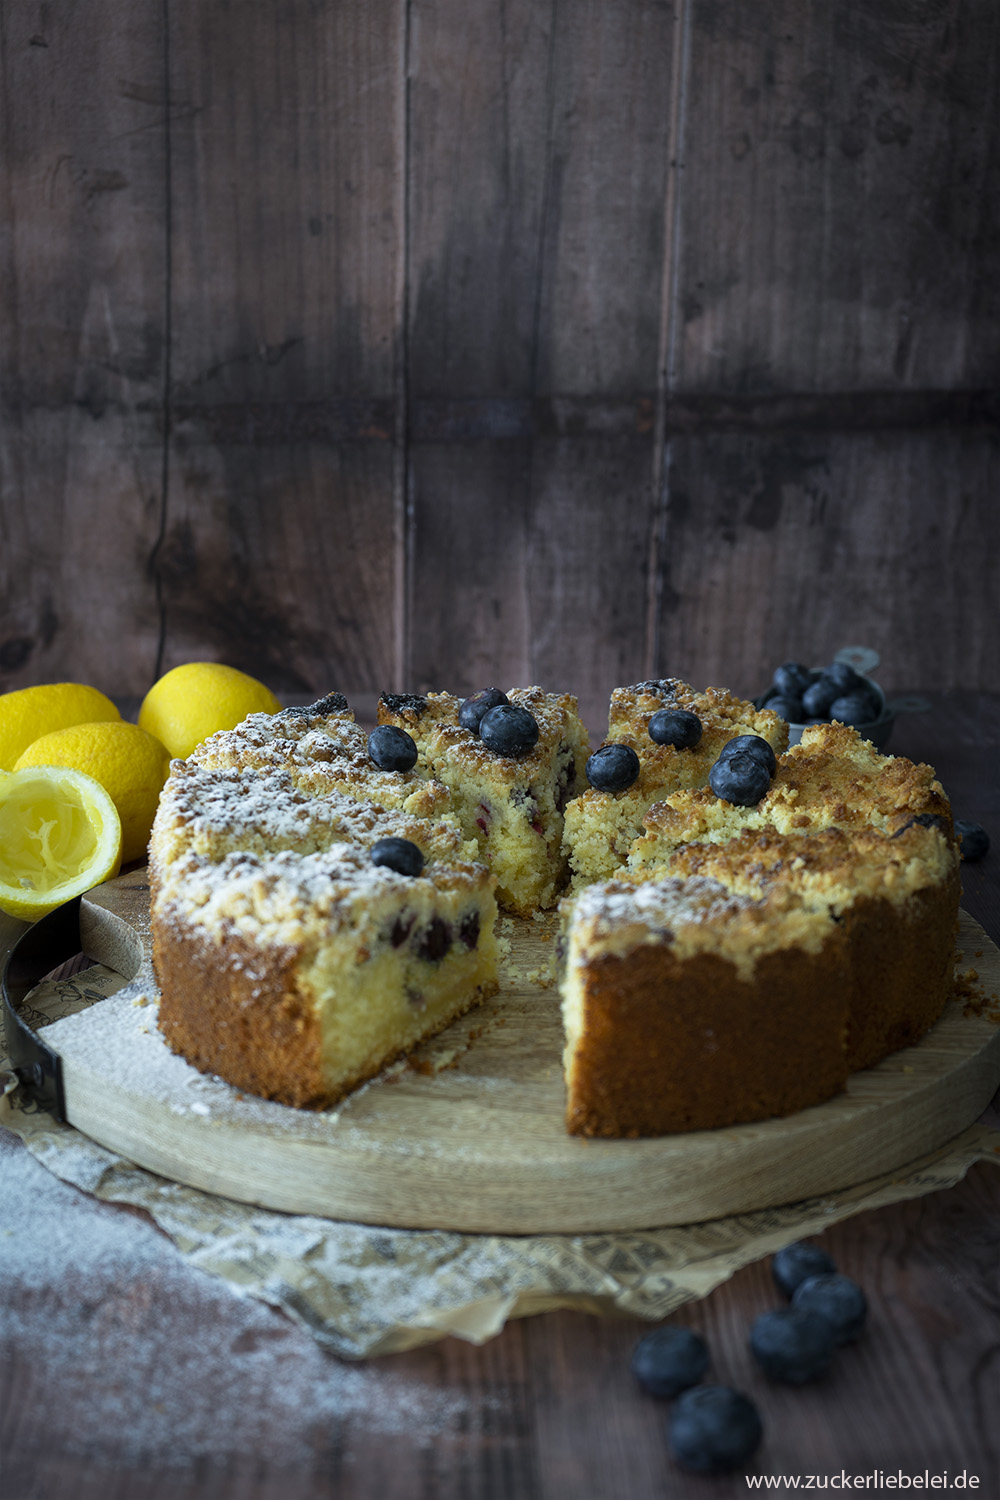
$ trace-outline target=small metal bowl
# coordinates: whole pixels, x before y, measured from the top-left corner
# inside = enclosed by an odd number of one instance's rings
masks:
[[[860,671],[858,675],[873,689],[879,700],[881,707],[878,717],[866,724],[854,726],[860,734],[878,749],[883,749],[888,742],[896,717],[881,687],[871,678]],[[789,723],[789,746],[799,743],[805,729],[810,726],[797,723]],[[778,690],[772,686],[753,701],[758,708],[764,708],[773,696],[777,696]]]

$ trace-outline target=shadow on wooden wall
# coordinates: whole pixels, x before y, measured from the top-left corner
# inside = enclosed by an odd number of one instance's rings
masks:
[[[873,4],[662,0],[267,0],[72,0],[53,8],[24,2],[4,7],[0,350],[3,573],[0,688],[69,676],[140,695],[158,672],[189,658],[225,659],[288,694],[537,682],[578,692],[593,722],[612,684],[662,672],[755,692],[775,662],[863,641],[881,651],[886,686],[1000,688],[1000,654],[990,647],[998,576],[997,372],[1000,344],[1000,11],[986,0],[873,0]]]

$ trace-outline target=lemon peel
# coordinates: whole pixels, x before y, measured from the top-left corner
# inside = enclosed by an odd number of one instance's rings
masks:
[[[220,663],[192,662],[175,667],[158,680],[146,695],[138,717],[139,726],[160,740],[174,757],[185,758],[212,733],[234,728],[252,713],[276,714],[283,706],[270,689],[248,674]]]
[[[117,873],[121,862],[121,823],[111,797],[95,779],[71,767],[33,766],[0,777],[0,908],[8,914],[31,922]]]
[[[119,710],[113,702],[98,690],[85,684],[63,682],[33,686],[0,694],[0,769],[12,770],[24,750],[42,735],[83,722],[120,720]]]
[[[93,777],[112,798],[122,826],[122,863],[144,858],[160,794],[169,770],[169,754],[158,740],[136,725],[120,720],[116,722],[96,722],[77,725],[42,736],[25,750],[18,760],[15,770],[42,765],[71,767]]]

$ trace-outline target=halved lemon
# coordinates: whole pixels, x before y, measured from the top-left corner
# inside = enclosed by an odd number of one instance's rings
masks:
[[[121,823],[112,798],[94,778],[70,767],[29,767],[0,778],[0,910],[31,922],[118,872],[121,860],[122,836]]]

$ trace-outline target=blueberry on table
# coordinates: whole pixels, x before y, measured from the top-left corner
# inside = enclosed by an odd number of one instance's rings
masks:
[[[662,709],[653,714],[648,725],[649,736],[656,744],[669,745],[679,749],[692,748],[698,744],[702,736],[703,728],[701,721],[694,713],[684,710],[674,710]]]
[[[747,734],[737,736],[726,742],[719,753],[718,760],[728,759],[737,753],[744,752],[754,755],[766,765],[769,775],[773,777],[777,769],[777,759],[774,749],[767,740],[759,736]]]
[[[376,841],[371,847],[370,854],[373,865],[384,867],[404,876],[415,877],[420,875],[424,866],[424,855],[418,846],[409,840],[400,837],[390,836]]]
[[[836,1273],[826,1273],[809,1277],[798,1286],[792,1298],[792,1307],[816,1313],[830,1323],[836,1343],[843,1344],[856,1339],[862,1330],[867,1316],[867,1301],[861,1288],[849,1277]]]
[[[780,695],[793,699],[800,699],[813,680],[813,671],[801,663],[791,661],[787,661],[774,670],[772,682]]]
[[[956,820],[954,826],[956,836],[960,841],[961,858],[965,862],[974,862],[983,858],[990,848],[989,837],[984,828],[976,822]]]
[[[588,758],[586,765],[586,773],[590,785],[598,791],[617,792],[627,789],[636,781],[640,772],[640,763],[636,752],[627,745],[617,742],[603,746]]]
[[[459,710],[458,719],[460,725],[475,734],[479,734],[481,721],[486,712],[495,707],[509,703],[508,696],[501,690],[494,687],[476,692],[464,700]]]
[[[728,1387],[713,1385],[697,1385],[678,1396],[668,1423],[668,1438],[671,1450],[681,1466],[694,1472],[716,1474],[727,1472],[739,1467],[752,1455],[761,1441],[763,1429],[756,1407],[745,1395]]]
[[[750,1331],[750,1349],[761,1367],[770,1378],[789,1384],[803,1384],[821,1377],[829,1368],[837,1343],[833,1329],[827,1319],[818,1313],[792,1305],[765,1312],[755,1319]]]
[[[518,705],[507,703],[495,706],[487,710],[480,721],[479,731],[482,742],[496,754],[504,756],[516,756],[526,754],[538,743],[539,727],[532,714]]]
[[[692,1330],[684,1327],[664,1325],[641,1337],[634,1349],[631,1362],[632,1372],[639,1384],[648,1394],[658,1397],[672,1397],[700,1381],[708,1365],[709,1356],[706,1342]]]
[[[829,719],[848,725],[858,727],[873,723],[878,716],[878,706],[873,698],[866,692],[858,691],[836,698],[829,707]]]
[[[367,744],[369,755],[376,766],[385,771],[409,771],[416,763],[418,755],[416,743],[406,731],[398,727],[389,725],[379,725],[368,736]]]
[[[798,1285],[810,1276],[836,1272],[836,1266],[831,1256],[819,1246],[806,1241],[797,1241],[784,1247],[774,1254],[771,1264],[772,1276],[777,1287],[786,1296],[791,1298]]]
[[[777,714],[788,723],[800,723],[804,720],[805,712],[801,698],[782,694],[769,699],[765,706]]]
[[[744,751],[738,751],[725,758],[718,759],[709,772],[709,786],[716,796],[737,806],[752,806],[758,804],[770,787],[771,778],[766,765],[756,754]]]

